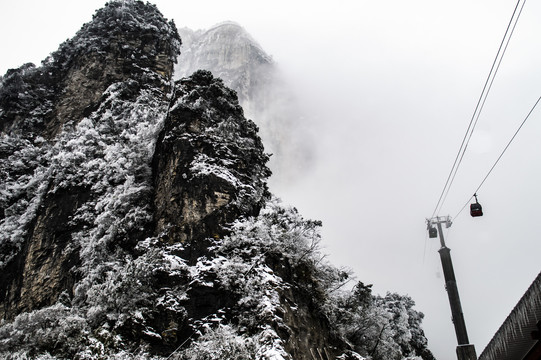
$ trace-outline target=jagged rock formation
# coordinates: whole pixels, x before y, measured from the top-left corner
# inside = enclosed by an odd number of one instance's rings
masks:
[[[242,216],[256,216],[268,196],[266,178],[271,174],[265,165],[269,157],[263,153],[263,146],[257,134],[257,126],[243,118],[242,109],[236,101],[235,93],[209,73],[200,71],[190,77],[180,80],[176,87],[169,112],[154,155],[154,172],[156,233],[165,235],[169,242],[189,242],[195,238],[199,241],[194,246],[204,249],[194,253],[190,258],[194,261],[206,252],[205,238],[222,238],[227,232],[222,225],[230,223]]]
[[[338,291],[350,274],[325,263],[317,249],[320,222],[303,219],[296,210],[282,205],[270,193],[266,183],[270,173],[256,124],[245,118],[235,93],[205,70],[174,82],[170,79],[181,42],[174,23],[166,21],[155,6],[137,1],[111,1],[39,67],[29,64],[8,72],[0,81],[0,317],[0,356],[9,359],[37,358],[42,359],[324,359],[328,358],[361,359],[361,355],[383,360],[419,355],[431,360],[420,325],[421,314],[412,309],[412,299],[395,295],[383,298],[372,296],[369,287],[358,285],[355,291]]]
[[[300,176],[310,168],[314,141],[312,135],[309,131],[311,127],[306,116],[300,108],[278,66],[259,44],[243,27],[236,23],[228,21],[216,25],[207,30],[194,30],[184,27],[179,30],[183,43],[177,65],[175,67],[175,77],[179,78],[187,76],[200,69],[211,71],[215,77],[221,78],[227,86],[236,91],[246,117],[254,119],[259,128],[267,150],[273,154],[270,165],[274,173],[273,182],[277,185],[289,182]]]

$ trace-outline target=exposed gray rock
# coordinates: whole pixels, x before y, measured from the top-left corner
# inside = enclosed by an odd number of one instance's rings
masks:
[[[241,216],[256,216],[269,195],[265,179],[271,174],[265,165],[269,157],[263,151],[263,145],[257,134],[257,128],[253,122],[244,118],[242,110],[236,99],[236,94],[224,86],[222,80],[214,78],[209,72],[199,71],[189,77],[179,81],[172,101],[172,105],[160,136],[154,157],[156,225],[156,233],[173,242],[190,243],[190,248],[201,248],[189,257],[193,262],[206,252],[200,250],[206,248],[205,238],[222,238],[228,231],[225,226]]]

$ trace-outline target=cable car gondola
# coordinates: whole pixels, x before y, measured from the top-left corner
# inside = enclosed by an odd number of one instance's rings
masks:
[[[437,229],[433,226],[432,221],[432,220],[427,219],[427,229],[429,234],[429,238],[436,238],[438,235]]]
[[[478,202],[476,193],[474,195],[476,202],[471,204],[470,207],[470,213],[472,217],[476,217],[483,216],[483,213],[481,204]]]

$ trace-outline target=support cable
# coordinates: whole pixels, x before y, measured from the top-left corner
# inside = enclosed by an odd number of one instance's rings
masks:
[[[456,176],[459,167],[462,161],[468,145],[472,136],[480,115],[480,114],[484,107],[486,100],[491,89],[497,72],[498,71],[512,36],[525,3],[524,1],[517,16],[512,28],[509,36],[506,43],[501,56],[495,69],[494,75],[491,80],[480,107],[470,132],[463,151],[450,183],[452,184]],[[441,206],[437,212],[441,211],[441,208],[446,199],[450,189],[451,185],[449,185],[441,203]]]
[[[516,131],[503,150],[488,172],[475,191],[474,194],[476,194],[483,185],[496,166],[515,138],[523,126],[537,106],[541,100],[541,95],[535,103],[529,112]],[[470,202],[474,195],[472,195],[461,209],[454,218],[456,219],[460,214],[467,206]]]
[[[441,209],[453,182],[459,167],[461,163],[479,117],[489,92],[506,50],[525,3],[525,0],[524,1],[517,16],[516,16],[521,0],[518,0],[494,60],[480,96],[466,131],[450,172],[448,176],[435,208],[431,217],[434,217]]]

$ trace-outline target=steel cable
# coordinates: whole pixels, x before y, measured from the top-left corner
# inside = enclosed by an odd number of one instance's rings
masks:
[[[501,159],[504,154],[507,150],[523,126],[537,106],[541,100],[541,95],[535,103],[527,115],[518,128],[496,160],[490,169],[477,188],[474,193],[478,192],[494,169]],[[458,213],[454,216],[455,220],[460,214],[467,206],[471,200],[475,196],[472,195]]]
[[[431,217],[434,217],[441,209],[452,185],[456,176],[456,174],[464,156],[467,146],[472,135],[487,97],[508,45],[525,3],[525,0],[524,1],[517,16],[515,16],[522,0],[518,0],[496,55],[487,78],[471,119],[464,136],[458,152],[456,156],[452,167]]]

